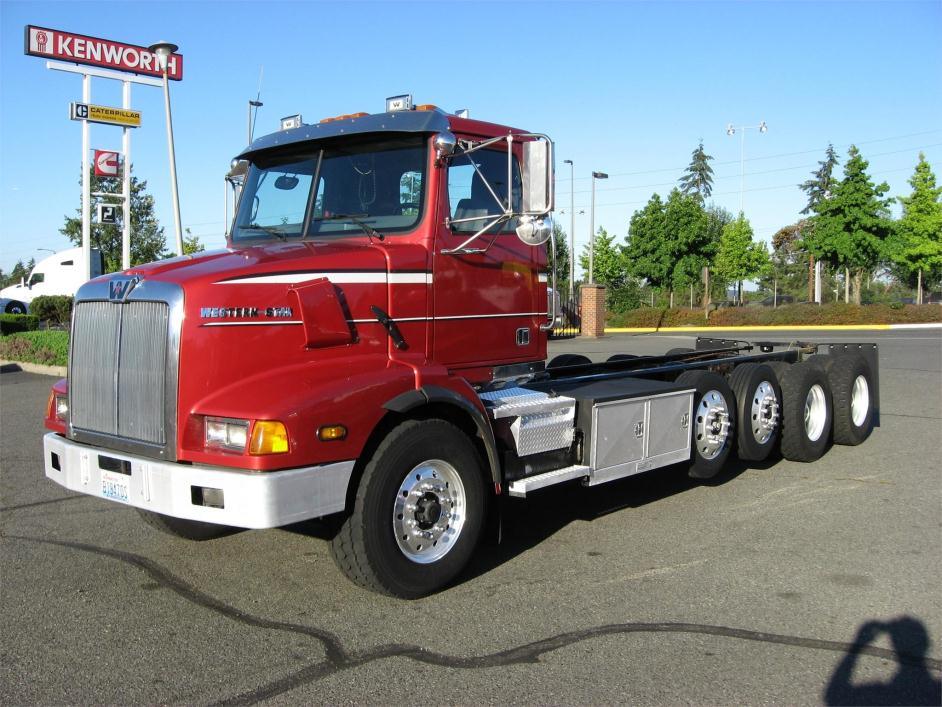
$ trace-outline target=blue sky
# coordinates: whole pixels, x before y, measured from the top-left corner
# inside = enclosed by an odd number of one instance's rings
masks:
[[[447,110],[469,107],[472,116],[549,134],[556,141],[558,219],[568,232],[570,188],[575,190],[577,250],[589,237],[590,171],[607,171],[612,178],[597,185],[596,223],[623,239],[630,217],[656,190],[664,196],[681,174],[700,138],[715,161],[714,201],[736,212],[739,204],[739,136],[727,137],[725,126],[768,122],[768,134],[746,133],[744,210],[762,240],[796,219],[806,200],[795,185],[807,178],[830,140],[844,157],[849,143],[858,144],[876,181],[888,181],[892,195],[905,194],[920,149],[942,180],[942,2],[795,3],[502,3],[14,2],[2,1],[0,13],[0,268],[70,246],[58,230],[80,202],[81,129],[68,118],[68,102],[82,99],[79,76],[46,70],[43,59],[23,55],[23,27],[29,23],[146,46],[162,38],[177,43],[185,59],[185,80],[171,85],[183,223],[209,248],[223,245],[224,172],[246,142],[246,101],[255,96],[263,67],[257,135],[275,130],[280,117],[301,112],[306,122],[354,111],[381,112],[386,96],[412,92],[417,103],[434,103]],[[142,111],[144,125],[131,136],[134,173],[147,181],[169,244],[174,242],[162,94],[158,88],[134,86],[131,106]],[[120,106],[120,84],[95,78],[91,102]],[[92,148],[121,149],[119,128],[92,126]],[[563,159],[575,161],[575,184]]]

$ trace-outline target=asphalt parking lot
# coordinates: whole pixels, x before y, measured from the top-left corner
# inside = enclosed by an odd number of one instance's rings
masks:
[[[711,483],[695,483],[675,468],[592,488],[556,487],[506,506],[504,543],[483,546],[457,584],[434,596],[409,602],[373,595],[351,585],[331,563],[322,523],[312,522],[277,530],[243,532],[200,544],[161,535],[144,524],[132,508],[70,493],[43,477],[41,417],[52,378],[20,372],[0,374],[0,636],[0,704],[123,703],[345,703],[938,704],[942,648],[942,333],[937,330],[738,335],[756,339],[875,341],[880,345],[882,426],[860,447],[834,447],[816,464],[799,464],[776,459],[751,466],[735,461]],[[688,337],[614,335],[602,339],[553,342],[550,353],[579,352],[599,360],[617,351],[654,354],[690,342]]]

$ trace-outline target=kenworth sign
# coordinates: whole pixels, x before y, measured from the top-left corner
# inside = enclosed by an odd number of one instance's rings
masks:
[[[93,37],[29,25],[25,29],[25,53],[29,55],[159,77],[163,76],[158,64],[157,56],[144,47]],[[167,75],[170,80],[181,80],[183,76],[183,57],[179,54],[173,54],[168,58]]]

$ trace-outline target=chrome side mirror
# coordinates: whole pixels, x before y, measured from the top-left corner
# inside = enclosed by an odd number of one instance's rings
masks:
[[[538,139],[523,143],[523,180],[522,209],[524,213],[540,215],[552,211],[554,187],[553,182],[553,167],[552,144],[548,139]]]
[[[535,218],[528,216],[522,216],[519,224],[516,229],[517,237],[524,243],[531,246],[538,246],[546,243],[549,239],[552,232],[552,225],[549,219]]]
[[[440,165],[443,160],[451,156],[455,151],[457,147],[457,138],[452,132],[441,132],[434,137],[434,145],[436,157],[436,165]]]

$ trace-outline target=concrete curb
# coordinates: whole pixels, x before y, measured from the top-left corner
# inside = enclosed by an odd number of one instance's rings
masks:
[[[20,371],[43,375],[53,376],[61,378],[67,376],[67,367],[63,366],[50,366],[24,362],[0,360],[0,369],[4,373]]]
[[[671,327],[654,328],[650,327],[614,327],[605,329],[605,334],[614,333],[693,333],[725,331],[750,331],[754,332],[771,331],[844,331],[848,330],[869,331],[879,331],[909,329],[931,329],[942,328],[942,323],[920,323],[918,324],[872,324],[838,325],[760,325],[753,326]]]

